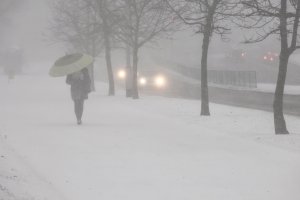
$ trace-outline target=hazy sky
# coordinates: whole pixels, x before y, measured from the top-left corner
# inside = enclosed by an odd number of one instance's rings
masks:
[[[54,59],[56,57],[61,54],[60,49],[57,45],[50,45],[50,42],[45,40],[44,34],[47,32],[48,21],[50,18],[50,12],[47,5],[46,0],[25,0],[26,2],[18,12],[13,14],[12,27],[10,42],[12,45],[19,46],[24,49],[27,62],[37,61],[35,62]]]
[[[24,0],[25,2],[18,12],[13,14],[12,27],[10,34],[10,39],[9,43],[13,46],[19,46],[24,49],[27,63],[38,62],[49,62],[53,61],[58,57],[64,54],[64,48],[60,45],[54,45],[49,42],[43,34],[47,34],[47,29],[49,21],[51,18],[51,14],[47,2],[48,0]],[[183,62],[187,64],[195,64],[200,63],[202,42],[202,38],[201,35],[196,35],[191,31],[187,32],[179,33],[176,35],[177,40],[159,42],[164,45],[151,50],[146,50],[143,48],[140,55],[140,62],[147,62],[152,60],[155,55],[162,55],[174,61]],[[213,54],[215,53],[220,54],[225,53],[232,48],[240,48],[239,44],[243,38],[240,33],[233,36],[234,39],[229,43],[224,43],[220,42],[219,36],[214,35],[213,42],[210,47],[210,53]],[[114,63],[122,63],[124,58],[122,54],[116,54],[113,58],[115,59]],[[256,44],[257,47],[263,46],[263,44]]]
[[[51,61],[64,53],[64,48],[58,45],[54,45],[49,42],[43,34],[46,34],[49,21],[51,18],[51,13],[48,7],[47,0],[24,0],[26,2],[17,13],[13,13],[13,21],[10,41],[11,45],[15,46],[19,46],[24,49],[27,62]],[[170,59],[187,60],[187,62],[194,63],[198,61],[199,59],[202,43],[200,35],[195,35],[191,32],[187,33],[180,33],[176,36],[177,40],[170,41],[166,41],[159,43],[164,45],[148,51],[143,48],[141,52],[141,57],[140,61],[143,62],[143,60],[147,62],[152,59],[151,52],[159,52],[159,54],[163,54],[170,57]],[[121,57],[119,53],[115,55],[116,62],[122,62],[123,57]],[[216,40],[220,40],[217,37]]]

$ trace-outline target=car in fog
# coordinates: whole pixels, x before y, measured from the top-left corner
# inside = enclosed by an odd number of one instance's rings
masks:
[[[168,84],[167,76],[161,71],[163,70],[156,70],[148,69],[146,70],[140,70],[138,73],[138,85],[139,89],[144,90],[148,90],[159,91],[163,90],[167,88]],[[126,71],[126,69],[122,68],[118,70],[116,74],[119,81],[124,81],[125,83],[125,80],[128,75]]]
[[[162,90],[166,88],[167,86],[167,78],[165,74],[157,70],[145,70],[138,73],[138,84],[141,89],[149,89]]]
[[[279,58],[279,54],[274,52],[270,52],[270,51],[268,52],[263,55],[263,59],[265,63],[267,63],[278,62]]]

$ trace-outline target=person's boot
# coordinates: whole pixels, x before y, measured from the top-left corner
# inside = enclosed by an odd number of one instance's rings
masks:
[[[81,119],[78,119],[77,122],[78,125],[81,125],[82,123]]]

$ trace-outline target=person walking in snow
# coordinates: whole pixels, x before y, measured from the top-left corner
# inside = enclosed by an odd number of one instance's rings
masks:
[[[71,54],[67,54],[63,56],[56,60],[54,64],[49,71],[49,75],[53,77],[62,77],[66,76],[66,83],[71,85],[71,96],[74,102],[74,107],[75,113],[77,120],[78,125],[82,124],[82,120],[81,120],[83,112],[84,102],[88,97],[88,95],[91,91],[91,78],[89,75],[88,67],[93,65],[94,59],[92,56],[86,54],[78,53]]]
[[[82,117],[84,106],[84,102],[87,98],[88,100],[88,95],[91,91],[91,80],[87,68],[83,68],[82,70],[75,72],[66,76],[66,83],[70,85],[71,85],[71,95],[72,99],[74,102],[74,107],[75,113],[77,120],[77,124],[80,125],[82,124]]]

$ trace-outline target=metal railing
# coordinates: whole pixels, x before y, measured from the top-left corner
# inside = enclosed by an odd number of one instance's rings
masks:
[[[226,70],[208,70],[208,83],[210,83],[223,86],[233,86],[238,87],[253,88],[257,88],[257,79],[256,72],[254,71],[246,71]],[[188,77],[193,79],[200,80],[201,78],[201,70],[199,66],[199,68],[193,67],[188,67],[181,65],[176,65],[167,68]]]

